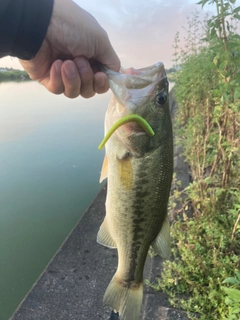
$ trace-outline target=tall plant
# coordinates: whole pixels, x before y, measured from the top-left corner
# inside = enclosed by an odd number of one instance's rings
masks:
[[[196,13],[188,22],[188,34],[186,38],[186,48],[180,48],[179,33],[175,39],[175,64],[181,67],[176,75],[175,96],[179,109],[176,120],[177,143],[183,146],[185,158],[189,165],[192,177],[192,181],[185,191],[187,197],[182,209],[184,220],[175,222],[172,229],[172,234],[175,245],[173,252],[175,258],[174,262],[166,261],[162,277],[157,286],[167,291],[173,304],[178,305],[190,312],[200,313],[200,319],[208,320],[215,319],[228,319],[229,306],[225,304],[225,297],[224,292],[221,288],[223,279],[232,276],[239,269],[240,239],[239,217],[240,213],[240,90],[240,38],[235,29],[235,21],[240,20],[240,7],[234,7],[236,0],[203,0],[197,3],[203,6],[207,4],[216,4],[217,14],[210,18],[206,18],[200,30],[201,21]],[[191,206],[193,213],[193,218],[189,218],[185,212]],[[189,294],[188,299],[181,299],[181,293]]]

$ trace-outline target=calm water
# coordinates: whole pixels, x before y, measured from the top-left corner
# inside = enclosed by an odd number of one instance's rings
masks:
[[[80,98],[72,100],[48,93],[42,86],[35,82],[24,83],[0,83],[0,320],[8,320],[14,311],[66,237],[100,190],[99,178],[104,152],[97,149],[103,135],[103,126],[104,116],[110,97],[110,93],[87,100]]]
[[[0,83],[0,90],[0,320],[8,320],[18,305],[66,237],[94,198],[101,187],[98,183],[104,151],[98,151],[97,147],[103,136],[103,121],[110,94],[101,95],[89,100],[79,98],[72,100],[68,99],[63,96],[56,96],[49,93],[37,83],[32,82],[24,83]]]

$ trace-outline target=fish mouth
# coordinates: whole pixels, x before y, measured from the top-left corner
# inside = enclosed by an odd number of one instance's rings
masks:
[[[127,136],[129,137],[135,135],[133,136],[147,135],[147,133],[138,123],[134,122],[130,122],[128,123],[123,125],[122,128],[126,135]]]
[[[122,126],[125,125],[126,131],[131,133],[127,135],[138,135],[149,134],[147,135],[152,136],[155,134],[152,128],[148,122],[143,118],[141,116],[134,114],[133,114],[125,116],[118,121],[111,127],[97,149],[101,150],[104,146],[108,140],[117,129]]]

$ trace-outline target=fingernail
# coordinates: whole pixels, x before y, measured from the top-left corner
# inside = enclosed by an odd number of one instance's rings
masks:
[[[65,66],[65,70],[64,68],[67,77],[71,79],[76,77],[76,69],[74,65],[71,64],[73,63],[67,63]]]
[[[97,83],[99,87],[104,87],[106,82],[104,78],[99,78],[98,81],[98,83]]]

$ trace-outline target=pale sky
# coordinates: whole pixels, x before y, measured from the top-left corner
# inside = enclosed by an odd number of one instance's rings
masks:
[[[139,68],[154,64],[159,61],[163,62],[166,68],[172,67],[172,57],[173,51],[172,46],[174,41],[174,37],[177,31],[184,32],[182,27],[186,26],[187,18],[196,10],[201,11],[201,6],[196,4],[197,0],[125,0],[96,0],[75,0],[75,2],[93,15],[107,32],[114,48],[119,56],[123,67],[132,67]],[[0,67],[6,67],[22,68],[16,58],[5,57],[0,60]],[[210,6],[206,6],[206,10],[212,9]]]

